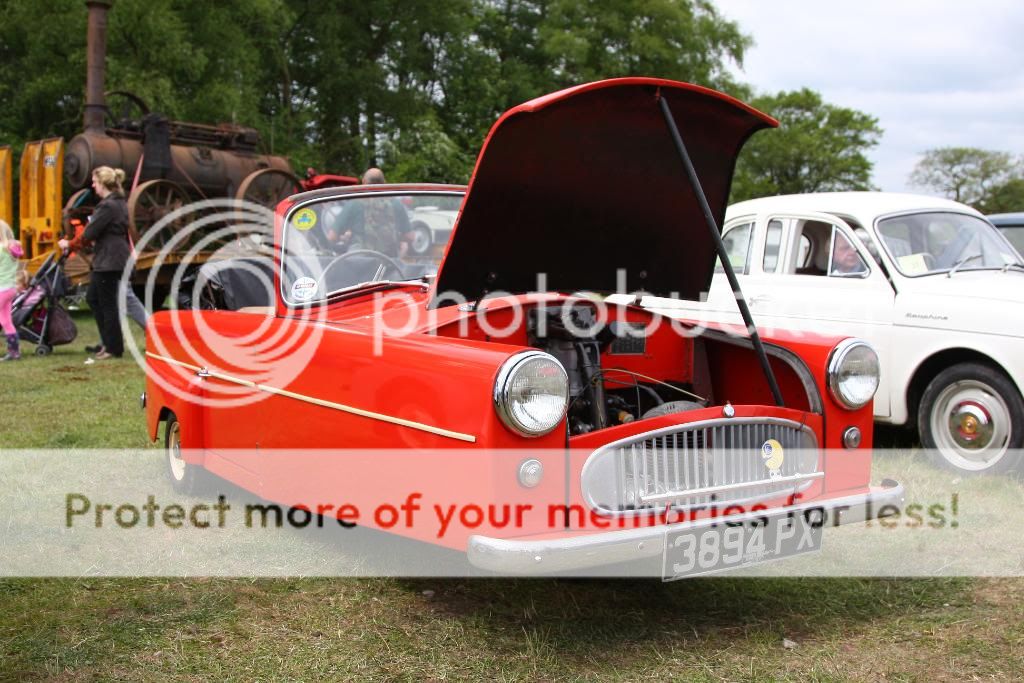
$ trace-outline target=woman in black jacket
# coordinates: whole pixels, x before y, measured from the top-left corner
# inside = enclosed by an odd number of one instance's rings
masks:
[[[124,268],[131,256],[128,238],[128,209],[122,185],[125,177],[124,171],[101,165],[92,172],[92,189],[101,200],[94,210],[82,237],[95,243],[89,285],[86,298],[95,318],[103,347],[94,357],[98,360],[122,357],[124,348],[122,333],[118,311],[118,290]],[[67,240],[60,240],[59,245],[63,250],[75,245]]]

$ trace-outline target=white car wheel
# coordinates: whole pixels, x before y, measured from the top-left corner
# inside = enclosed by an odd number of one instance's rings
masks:
[[[165,439],[166,453],[168,460],[168,464],[169,472],[173,481],[179,483],[183,481],[186,475],[187,466],[181,456],[180,449],[180,427],[175,417],[172,416],[167,422]]]
[[[941,466],[966,474],[990,474],[1006,472],[1015,469],[1019,463],[1024,426],[1020,396],[1010,381],[998,371],[980,364],[964,363],[944,370],[929,384],[922,397],[919,415],[919,426],[923,446],[933,450],[933,458]]]
[[[412,238],[410,246],[411,250],[414,254],[421,255],[426,254],[430,249],[432,245],[432,238],[430,229],[424,222],[418,221],[411,224],[411,232]]]
[[[181,426],[173,412],[167,419],[165,429],[165,454],[168,474],[175,491],[186,494],[198,493],[204,479],[202,467],[187,463],[182,457],[181,450]]]

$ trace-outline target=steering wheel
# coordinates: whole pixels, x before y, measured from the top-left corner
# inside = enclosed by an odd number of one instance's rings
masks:
[[[390,279],[383,276],[390,272],[394,272],[400,279],[404,274],[402,265],[391,257],[378,251],[367,249],[355,249],[341,254],[334,258],[323,270],[321,276],[322,282],[329,283],[328,273],[339,264],[354,257],[361,257],[376,260],[378,266],[375,274],[371,281]]]

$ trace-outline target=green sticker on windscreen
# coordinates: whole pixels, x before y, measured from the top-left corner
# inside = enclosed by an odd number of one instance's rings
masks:
[[[292,217],[291,223],[297,230],[306,231],[314,227],[317,222],[317,216],[316,212],[308,208],[298,210]]]

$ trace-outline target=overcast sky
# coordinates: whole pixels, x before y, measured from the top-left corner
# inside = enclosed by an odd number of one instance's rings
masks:
[[[756,40],[737,75],[761,94],[807,87],[819,92],[828,103],[854,108],[877,117],[884,133],[879,145],[869,153],[874,165],[873,184],[885,191],[915,191],[906,180],[923,151],[934,147],[967,146],[1024,154],[1024,3],[1019,0],[862,0],[842,3],[801,0],[714,0],[720,12]]]

